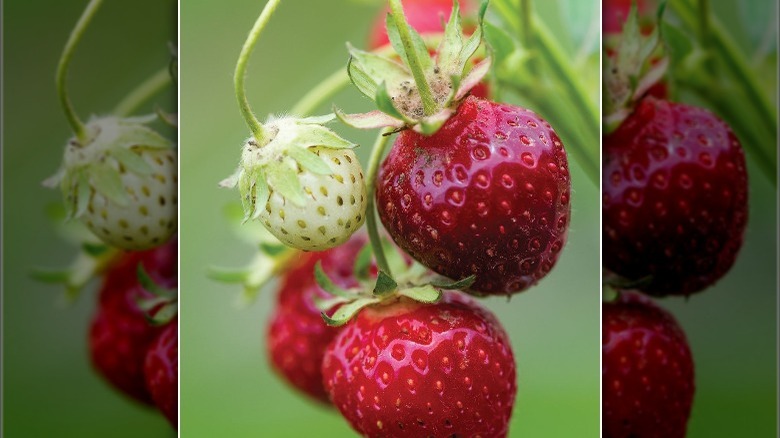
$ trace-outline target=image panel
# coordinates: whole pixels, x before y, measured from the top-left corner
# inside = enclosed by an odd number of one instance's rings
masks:
[[[181,3],[181,52],[182,286],[187,292],[182,304],[181,433],[188,437],[277,435],[294,436],[599,436],[600,195],[599,190],[599,6],[597,2],[489,1],[420,0],[299,2],[235,0],[229,8],[217,2],[186,0]]]
[[[48,3],[3,0],[3,89],[2,176],[3,180],[2,291],[2,435],[9,437],[59,436],[176,437],[178,402],[178,338],[177,319],[178,247],[177,72],[177,1],[102,2],[98,0]]]
[[[605,2],[603,12],[603,256],[604,278],[603,329],[603,435],[613,437],[646,437],[777,436],[778,219],[777,164],[777,1],[675,0],[671,1]]]

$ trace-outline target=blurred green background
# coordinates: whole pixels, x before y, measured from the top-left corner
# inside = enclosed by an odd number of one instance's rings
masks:
[[[61,239],[46,214],[47,206],[61,202],[60,191],[43,188],[40,183],[55,172],[62,158],[63,148],[71,133],[57,101],[54,79],[57,62],[71,29],[88,1],[46,2],[4,0],[3,4],[4,82],[2,96],[4,107],[3,134],[3,316],[3,437],[169,437],[174,434],[167,421],[153,409],[140,406],[114,391],[91,369],[86,342],[88,327],[95,305],[97,283],[89,285],[74,306],[65,305],[61,288],[36,282],[29,277],[33,266],[66,267],[78,249]],[[176,1],[137,0],[131,1],[105,1],[72,60],[69,84],[74,106],[84,120],[92,113],[105,114],[133,87],[170,61],[169,42],[176,42]],[[176,93],[169,91],[156,97],[153,101],[168,111],[175,108]],[[149,113],[154,107],[150,102],[142,111]]]
[[[688,438],[728,437],[775,437],[778,429],[777,380],[778,278],[777,189],[768,181],[747,150],[749,183],[749,219],[743,247],[732,270],[715,286],[687,299],[681,298],[659,300],[660,304],[671,311],[677,318],[687,335],[695,361],[696,385],[692,415],[688,430]],[[713,12],[733,37],[757,74],[763,90],[777,108],[777,0],[755,0],[751,1],[711,0]],[[682,89],[678,101],[707,106],[699,99]],[[764,139],[770,145],[776,145],[778,140],[774,137]],[[668,19],[675,19],[671,12]]]
[[[294,393],[272,373],[265,355],[265,334],[275,296],[275,284],[265,289],[256,303],[244,311],[235,307],[239,286],[219,284],[205,277],[208,266],[241,266],[248,262],[255,249],[237,237],[223,214],[224,205],[238,201],[238,191],[217,188],[217,183],[234,171],[247,132],[233,93],[232,72],[244,39],[262,9],[265,1],[233,0],[228,8],[223,3],[201,0],[181,1],[181,258],[182,269],[181,334],[181,399],[182,437],[309,436],[351,436],[349,427],[336,412],[316,406]],[[517,361],[519,387],[510,436],[597,437],[599,425],[599,308],[599,191],[573,163],[573,216],[568,243],[557,266],[540,285],[510,300],[494,298],[484,302],[495,312],[510,334]],[[281,5],[257,45],[249,64],[247,83],[249,99],[259,117],[288,111],[307,91],[332,72],[347,66],[346,40],[364,48],[367,32],[381,2],[334,1],[284,1]],[[561,38],[569,39],[558,1],[535,1],[534,6]],[[353,112],[368,109],[370,104],[351,86],[334,99],[341,108]],[[375,133],[357,132],[335,122],[333,128],[362,145],[357,151],[365,164]],[[598,98],[598,57],[587,74],[594,101]],[[330,103],[319,109],[318,113],[330,112]]]

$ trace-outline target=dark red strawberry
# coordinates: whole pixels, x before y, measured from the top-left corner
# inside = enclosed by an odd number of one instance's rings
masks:
[[[150,346],[145,358],[144,370],[146,386],[155,404],[174,428],[178,430],[178,333],[177,320],[172,320]]]
[[[602,26],[604,34],[619,34],[622,30],[624,24],[628,17],[631,6],[635,0],[605,0],[602,5]],[[653,1],[640,0],[636,2],[639,16],[642,21],[641,25],[643,33],[650,33],[653,27],[652,24],[646,22],[649,17],[654,11],[655,6]]]
[[[163,288],[175,288],[177,281],[177,241],[173,240],[165,245],[146,251],[125,253],[106,273],[99,294],[98,308],[90,327],[89,342],[91,361],[96,370],[113,386],[131,397],[143,403],[152,404],[152,399],[146,388],[143,372],[143,365],[146,353],[150,345],[163,329],[150,324],[136,301],[154,296],[142,287],[138,279],[137,267],[141,263],[151,279]]]
[[[691,353],[684,333],[670,313],[653,304],[650,299],[634,293],[623,293],[616,301],[603,303],[602,353],[603,435],[608,438],[684,438],[691,409],[694,391],[694,368]]]
[[[530,110],[469,97],[460,106],[457,111],[435,135],[427,137],[410,130],[401,132],[379,172],[377,191],[377,207],[382,222],[399,247],[430,269],[454,279],[477,275],[472,290],[485,294],[512,294],[532,286],[552,269],[566,241],[570,211],[570,181],[566,155],[562,142],[549,124]]]
[[[339,328],[327,326],[322,319],[320,310],[315,306],[314,298],[326,299],[331,297],[318,286],[314,278],[314,267],[317,261],[321,261],[323,270],[337,285],[345,288],[358,286],[353,271],[355,259],[367,240],[365,235],[358,233],[343,245],[326,251],[315,253],[306,253],[302,262],[294,269],[286,273],[282,279],[278,300],[278,304],[269,328],[267,348],[273,368],[291,385],[314,399],[324,403],[330,403],[322,385],[321,363],[325,348],[338,333]]]
[[[747,218],[747,177],[744,154],[739,141],[727,125],[707,110],[646,97],[618,129],[604,139],[603,198],[603,251],[605,268],[632,281],[653,276],[641,289],[653,295],[688,295],[712,285],[730,269],[742,244]]]
[[[404,13],[411,27],[421,34],[432,33],[440,33],[444,31],[444,25],[450,17],[453,6],[453,0],[408,0],[403,2]],[[385,22],[389,10],[386,6],[376,17],[371,28],[368,45],[369,49],[376,49],[389,43]],[[472,0],[459,0],[461,14],[465,17],[466,23],[465,29],[469,35],[473,32],[474,27],[469,25],[469,20],[476,12],[476,2]],[[487,98],[490,92],[489,85],[484,81],[479,83],[471,89],[470,93],[478,97]],[[482,59],[474,58],[472,63],[476,64]],[[435,51],[431,51],[432,56]]]
[[[349,322],[328,348],[323,363],[324,384],[334,404],[355,430],[364,436],[419,437],[425,436],[505,437],[516,394],[516,368],[509,340],[505,332],[493,315],[470,299],[456,293],[446,293],[438,304],[424,304],[403,298],[390,304],[363,309],[353,321]]]

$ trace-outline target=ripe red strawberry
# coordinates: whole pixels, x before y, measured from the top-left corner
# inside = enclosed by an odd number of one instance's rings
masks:
[[[323,364],[323,374],[325,386],[334,404],[355,430],[364,436],[418,437],[423,436],[505,437],[516,393],[515,364],[509,340],[505,332],[493,315],[470,299],[456,293],[446,293],[438,304],[424,304],[402,298],[392,304],[363,309],[354,320],[350,321],[327,349]]]
[[[443,32],[445,23],[449,20],[453,6],[453,0],[408,0],[403,3],[404,10],[408,23],[417,31],[422,34]],[[389,8],[385,7],[376,17],[370,31],[368,47],[373,50],[389,43],[385,22]],[[466,17],[472,17],[476,12],[476,2],[472,0],[459,0],[461,13]],[[489,85],[485,82],[481,82],[471,89],[470,93],[475,96],[485,98],[489,96]],[[470,26],[467,18],[466,30],[469,35],[473,32],[473,26]],[[477,63],[482,59],[474,58],[473,64]]]
[[[650,299],[634,293],[623,293],[616,301],[603,304],[602,372],[603,414],[603,433],[606,438],[684,438],[691,409],[694,391],[694,368],[691,353],[684,333],[670,313],[652,303]]]
[[[176,430],[178,427],[178,329],[176,320],[172,320],[150,346],[146,355],[144,365],[144,372],[147,389],[155,404]]]
[[[622,30],[624,24],[628,17],[631,6],[634,0],[605,0],[602,5],[602,26],[604,34],[619,34]],[[636,1],[638,12],[640,17],[646,17],[654,12],[655,2],[640,0]],[[642,30],[646,33],[652,32],[652,25],[648,26],[647,23],[643,23]]]
[[[315,298],[328,299],[329,295],[318,286],[314,278],[314,267],[317,261],[321,261],[323,270],[337,285],[347,288],[356,286],[357,282],[353,273],[354,262],[359,252],[366,242],[366,237],[362,234],[356,234],[347,243],[332,249],[317,253],[306,253],[298,266],[284,274],[278,298],[278,304],[269,328],[267,347],[272,366],[291,385],[314,399],[324,403],[330,403],[322,385],[321,363],[325,348],[338,333],[340,328],[327,326],[314,302]]]
[[[604,139],[605,163],[603,173],[603,238],[604,266],[615,273],[633,281],[652,275],[652,280],[640,288],[645,292],[655,295],[688,295],[712,285],[730,269],[741,246],[747,219],[747,178],[744,154],[739,141],[728,126],[708,110],[646,97],[618,129]]]
[[[485,294],[512,294],[532,286],[552,269],[566,240],[570,211],[570,182],[566,154],[560,139],[548,123],[530,110],[469,97],[460,106],[457,111],[436,134],[426,137],[410,130],[401,132],[379,172],[377,191],[377,208],[383,224],[398,246],[433,271],[455,279],[477,275],[472,290]]]
[[[131,397],[143,403],[152,404],[152,399],[146,388],[143,367],[145,356],[149,346],[164,328],[150,325],[136,301],[141,298],[150,298],[154,296],[142,287],[137,276],[138,265],[142,264],[151,279],[164,288],[175,288],[177,281],[177,241],[173,240],[167,244],[147,251],[125,253],[106,273],[100,290],[98,308],[90,327],[89,342],[91,361],[96,370],[113,386]]]

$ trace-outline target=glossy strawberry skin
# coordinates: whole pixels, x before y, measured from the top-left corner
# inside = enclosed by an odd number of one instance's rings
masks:
[[[149,347],[144,361],[144,372],[147,389],[155,404],[174,428],[178,430],[178,329],[176,320],[170,322]]]
[[[110,384],[125,394],[138,401],[147,404],[154,403],[145,385],[143,365],[148,347],[164,328],[150,325],[137,303],[138,298],[151,298],[151,294],[143,289],[138,280],[137,268],[140,263],[152,279],[159,285],[166,288],[175,288],[177,281],[177,241],[173,240],[167,244],[147,251],[124,253],[105,275],[99,294],[98,308],[90,326],[89,335],[90,358],[93,366]]]
[[[605,162],[603,170],[603,250],[605,267],[618,275],[635,281],[650,275],[653,280],[641,287],[642,291],[654,295],[688,295],[702,290],[713,284],[731,268],[742,243],[748,215],[747,207],[748,185],[744,154],[739,141],[725,123],[706,110],[646,97],[638,106],[633,114],[614,132],[604,139]]]
[[[329,295],[317,285],[313,275],[315,263],[320,260],[324,272],[338,285],[345,288],[358,286],[353,271],[354,261],[367,240],[364,234],[355,234],[347,243],[327,251],[303,254],[296,267],[285,274],[279,292],[277,305],[268,330],[267,341],[268,356],[274,369],[291,385],[314,400],[327,404],[330,403],[322,385],[321,364],[325,349],[338,332],[339,328],[327,326],[314,302],[315,298],[328,299]]]
[[[695,387],[693,359],[685,335],[671,314],[652,303],[650,299],[635,293],[624,293],[616,301],[603,304],[602,360],[603,428],[604,436],[608,438],[684,438],[692,404]]]
[[[570,214],[570,182],[566,154],[560,140],[549,124],[529,110],[468,97],[456,112],[434,136],[426,137],[409,130],[401,133],[379,171],[376,195],[378,213],[383,224],[398,246],[433,271],[454,279],[460,279],[475,273],[477,279],[471,289],[479,294],[505,295],[522,291],[533,285],[553,268],[566,241]]]
[[[423,436],[465,436],[502,437],[506,435],[516,393],[516,368],[508,337],[494,316],[470,299],[455,293],[447,293],[439,304],[425,304],[409,301],[401,301],[385,306],[364,309],[349,323],[328,348],[323,363],[324,384],[334,404],[357,432],[364,436],[418,437]]]

